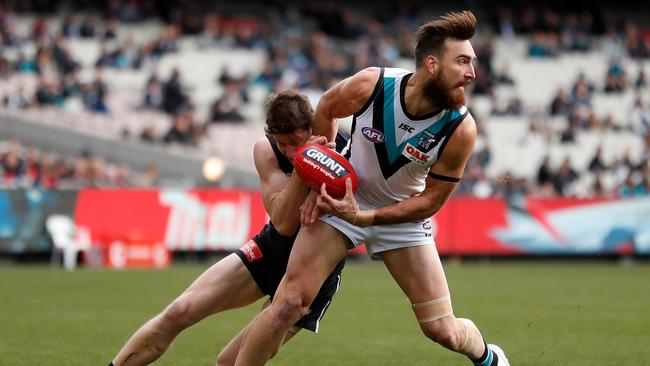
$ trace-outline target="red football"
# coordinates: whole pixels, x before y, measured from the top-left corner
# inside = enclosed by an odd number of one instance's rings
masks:
[[[301,147],[296,151],[294,159],[294,169],[307,185],[311,188],[319,192],[322,183],[326,183],[326,189],[329,195],[340,200],[346,193],[345,182],[348,177],[351,178],[353,191],[356,192],[358,184],[358,177],[353,167],[347,159],[335,151],[326,147],[319,145],[307,145]]]

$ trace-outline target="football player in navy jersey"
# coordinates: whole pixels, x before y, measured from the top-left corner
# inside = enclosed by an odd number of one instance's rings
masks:
[[[296,149],[305,144],[335,146],[335,142],[328,143],[324,136],[312,136],[311,124],[313,117],[313,110],[306,96],[293,91],[286,91],[271,97],[267,103],[266,136],[256,141],[253,152],[264,206],[271,219],[262,231],[237,251],[216,263],[195,280],[184,292],[160,313],[138,329],[115,357],[111,365],[120,366],[149,364],[161,356],[180,332],[208,316],[216,313],[249,305],[266,295],[272,298],[285,271],[290,253],[300,224],[300,206],[310,190],[293,172],[293,159]],[[329,274],[312,304],[294,324],[286,330],[273,353],[277,352],[279,345],[287,341],[302,328],[317,332],[321,320],[340,284],[341,273],[344,263],[343,257]],[[247,331],[247,326],[222,350],[217,359],[217,366],[233,365],[237,357],[241,342]],[[269,299],[262,307],[271,303]]]

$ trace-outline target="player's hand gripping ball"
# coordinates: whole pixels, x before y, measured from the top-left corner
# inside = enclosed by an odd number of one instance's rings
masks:
[[[309,187],[319,193],[321,185],[325,183],[328,194],[334,198],[340,199],[345,196],[346,191],[345,182],[350,177],[354,193],[356,192],[358,184],[358,179],[357,175],[349,161],[344,157],[332,149],[319,145],[306,145],[299,148],[296,152],[294,159],[294,169],[302,179]]]

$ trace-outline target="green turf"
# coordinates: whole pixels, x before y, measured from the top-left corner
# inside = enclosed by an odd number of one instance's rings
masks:
[[[446,266],[456,315],[473,319],[489,341],[499,344],[506,350],[513,365],[650,365],[650,265],[639,263],[628,267],[614,264],[541,263],[477,263]],[[121,271],[83,270],[72,273],[44,268],[0,268],[0,365],[106,365],[130,335],[139,325],[157,312],[192,281],[207,266],[178,266],[166,271]],[[304,331],[284,348],[270,364],[279,365],[468,365],[467,359],[436,346],[422,336],[411,313],[406,299],[380,264],[350,264],[345,270],[341,289],[323,322],[318,336]],[[158,361],[158,365],[212,365],[218,350],[253,316],[257,306],[214,316],[182,333],[168,353]]]

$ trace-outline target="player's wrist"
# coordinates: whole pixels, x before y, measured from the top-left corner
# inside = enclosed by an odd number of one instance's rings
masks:
[[[374,219],[375,215],[375,210],[361,210],[359,211],[358,211],[352,223],[354,225],[360,227],[365,227],[372,226],[373,224]]]

